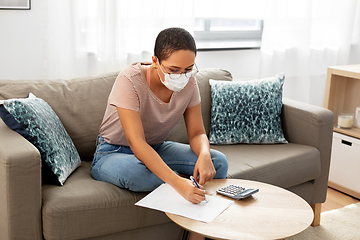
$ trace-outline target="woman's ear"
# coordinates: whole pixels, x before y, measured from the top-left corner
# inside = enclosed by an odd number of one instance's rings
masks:
[[[158,69],[157,68],[159,64],[158,59],[156,56],[152,56],[152,66],[154,69]]]

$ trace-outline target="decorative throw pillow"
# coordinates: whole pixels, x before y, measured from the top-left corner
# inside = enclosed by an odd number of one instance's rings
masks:
[[[22,99],[11,99],[3,101],[3,103],[0,107],[0,116],[6,125],[20,134],[33,144],[40,151],[42,162],[42,170],[43,182],[48,183],[54,183],[63,185],[68,176],[81,164],[81,159],[72,141],[58,117],[51,107],[43,100],[30,93],[28,98]]]
[[[248,143],[256,144],[287,143],[282,131],[280,115],[282,107],[282,92],[285,75],[282,73],[270,78],[247,81],[235,81],[231,82],[210,80],[212,101],[211,120],[210,134],[209,138],[211,144],[225,144]]]

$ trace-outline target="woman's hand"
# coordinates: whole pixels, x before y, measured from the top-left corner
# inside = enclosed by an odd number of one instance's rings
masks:
[[[197,162],[195,166],[193,176],[197,182],[201,185],[203,185],[208,181],[212,180],[214,177],[216,173],[216,171],[212,162],[210,153],[205,153],[207,154],[200,154],[198,158]],[[200,179],[199,177],[200,175]]]
[[[199,203],[205,200],[205,190],[204,190],[202,185],[199,185],[200,189],[195,186],[192,182],[191,180],[185,178],[179,177],[179,179],[173,187],[179,194],[187,200],[195,204]]]

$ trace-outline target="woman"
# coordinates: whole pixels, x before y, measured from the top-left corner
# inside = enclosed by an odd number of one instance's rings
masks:
[[[138,192],[151,191],[164,182],[169,184],[186,199],[193,203],[199,203],[205,199],[205,192],[202,186],[208,181],[214,178],[225,178],[227,173],[227,159],[225,155],[215,150],[210,150],[208,139],[205,132],[201,113],[200,96],[196,81],[194,77],[198,71],[195,64],[196,50],[195,41],[189,32],[180,28],[169,28],[160,32],[155,43],[154,54],[151,65],[136,63],[123,70],[118,76],[110,93],[108,103],[101,127],[91,172],[94,179],[109,182],[123,188]],[[164,141],[171,130],[182,116],[184,116],[190,145],[172,142]],[[177,174],[192,175],[200,185],[200,189],[193,185],[190,179],[181,177]]]

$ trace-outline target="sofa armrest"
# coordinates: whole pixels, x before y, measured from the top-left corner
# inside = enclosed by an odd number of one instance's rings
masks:
[[[284,98],[283,99],[283,105],[281,117],[283,129],[285,137],[289,142],[313,146],[319,150],[321,159],[321,175],[314,180],[314,192],[311,204],[320,203],[324,202],[326,198],[331,153],[333,129],[333,120],[334,122],[333,114],[330,110],[320,107]]]
[[[39,151],[33,145],[20,135],[6,126],[0,118],[0,214],[0,239],[42,239],[41,214],[41,159]]]

